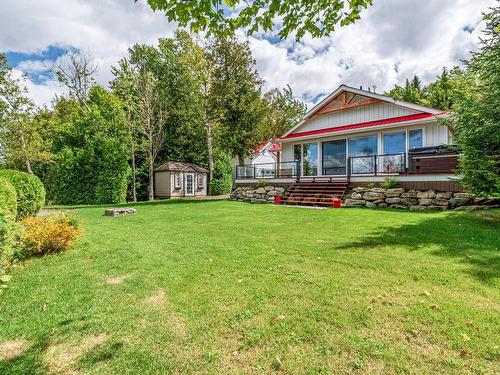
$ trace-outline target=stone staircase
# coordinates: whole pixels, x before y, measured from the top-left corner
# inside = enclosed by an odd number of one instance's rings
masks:
[[[319,180],[314,179],[310,180],[301,180],[290,186],[282,199],[282,204],[293,205],[322,206],[326,207],[331,206],[334,198],[343,199],[349,184],[348,179],[337,179]]]

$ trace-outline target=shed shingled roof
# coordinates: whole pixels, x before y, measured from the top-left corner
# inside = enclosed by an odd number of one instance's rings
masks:
[[[200,173],[208,173],[208,170],[204,168],[190,163],[178,162],[166,162],[155,169],[155,172],[160,171],[194,171]]]

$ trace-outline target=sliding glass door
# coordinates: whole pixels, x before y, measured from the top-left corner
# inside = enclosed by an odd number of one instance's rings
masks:
[[[346,175],[347,170],[346,169],[346,139],[341,140],[329,141],[322,143],[322,153],[323,175]]]
[[[304,144],[294,145],[294,155],[295,161],[299,161],[301,166],[301,175],[306,176],[318,176],[318,147],[317,143],[306,143]]]
[[[302,170],[304,176],[317,176],[318,172],[318,147],[317,143],[309,143],[307,144],[303,144],[303,172]]]

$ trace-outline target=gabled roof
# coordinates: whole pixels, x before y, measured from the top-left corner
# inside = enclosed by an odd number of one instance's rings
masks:
[[[166,162],[155,169],[154,171],[192,171],[202,173],[209,173],[207,172],[209,171],[204,168],[190,163],[178,162]]]
[[[282,136],[282,138],[288,136],[305,123],[309,119],[313,116],[331,112],[343,110],[356,107],[362,105],[367,105],[379,102],[384,102],[399,106],[423,113],[433,115],[439,115],[443,113],[441,110],[417,104],[395,99],[391,97],[360,89],[358,89],[345,85],[340,85],[337,89],[316,105],[306,113],[302,121],[297,124]]]
[[[258,145],[253,151],[255,153],[260,153],[270,144],[272,140],[268,140]]]

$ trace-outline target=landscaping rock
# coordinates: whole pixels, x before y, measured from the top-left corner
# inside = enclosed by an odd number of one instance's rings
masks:
[[[452,193],[450,192],[438,192],[436,195],[436,199],[444,199],[448,200],[452,197]]]
[[[274,189],[274,187],[272,186],[266,186],[263,188],[267,191],[275,190]]]
[[[399,204],[401,202],[401,198],[397,197],[393,197],[391,198],[386,198],[385,201],[387,204]]]
[[[429,198],[421,198],[417,201],[419,201],[419,205],[423,206],[427,206],[432,204],[433,200]]]
[[[272,197],[273,197],[280,194],[279,192],[275,190],[272,190],[267,192],[267,196]]]
[[[393,188],[391,189],[387,189],[385,192],[385,196],[388,197],[399,197],[404,191],[404,189],[402,188]]]
[[[259,188],[255,190],[255,193],[258,194],[265,194],[267,193],[266,189],[262,188]]]
[[[345,206],[348,207],[359,207],[364,206],[366,202],[365,200],[347,199],[345,201]]]
[[[428,191],[418,192],[417,194],[417,198],[431,198],[431,199],[436,197],[436,193],[432,190],[430,190]]]
[[[385,195],[383,193],[379,192],[369,191],[370,192],[365,192],[363,195],[363,199],[366,200],[373,201],[383,199],[385,198]]]
[[[471,201],[471,199],[467,197],[454,197],[449,200],[449,203],[451,207],[456,207],[468,205]]]
[[[355,192],[359,192],[357,193],[361,192],[362,193],[368,191],[368,189],[364,187],[357,187],[352,190]]]
[[[388,204],[384,203],[379,203],[378,206],[380,208],[387,208],[388,206]]]
[[[417,199],[411,198],[403,198],[401,201],[402,204],[408,206],[416,205],[417,203]]]
[[[355,192],[351,194],[351,198],[354,199],[362,199],[362,194],[358,193],[359,192]]]
[[[405,192],[401,194],[401,198],[417,198],[418,191],[414,190],[410,190],[410,191]]]
[[[466,193],[457,193],[459,192],[455,193],[452,195],[456,198],[472,198],[474,197],[470,194]]]
[[[386,201],[384,199],[381,199],[379,200],[374,201],[372,202],[376,204],[383,203]]]
[[[437,198],[432,201],[432,202],[434,205],[443,206],[448,206],[449,202],[448,200],[444,199],[439,199]]]
[[[119,216],[123,216],[127,215],[136,214],[136,209],[132,208],[114,208],[110,209],[106,209],[105,212],[105,216],[113,216],[111,217]]]
[[[500,205],[471,205],[467,206],[460,206],[454,209],[457,210],[482,210],[496,208],[500,208]]]
[[[365,207],[370,208],[376,208],[377,206],[378,205],[370,201],[366,201],[365,206]]]
[[[276,188],[274,189],[280,193],[284,193],[285,189],[284,187],[274,187]]]

